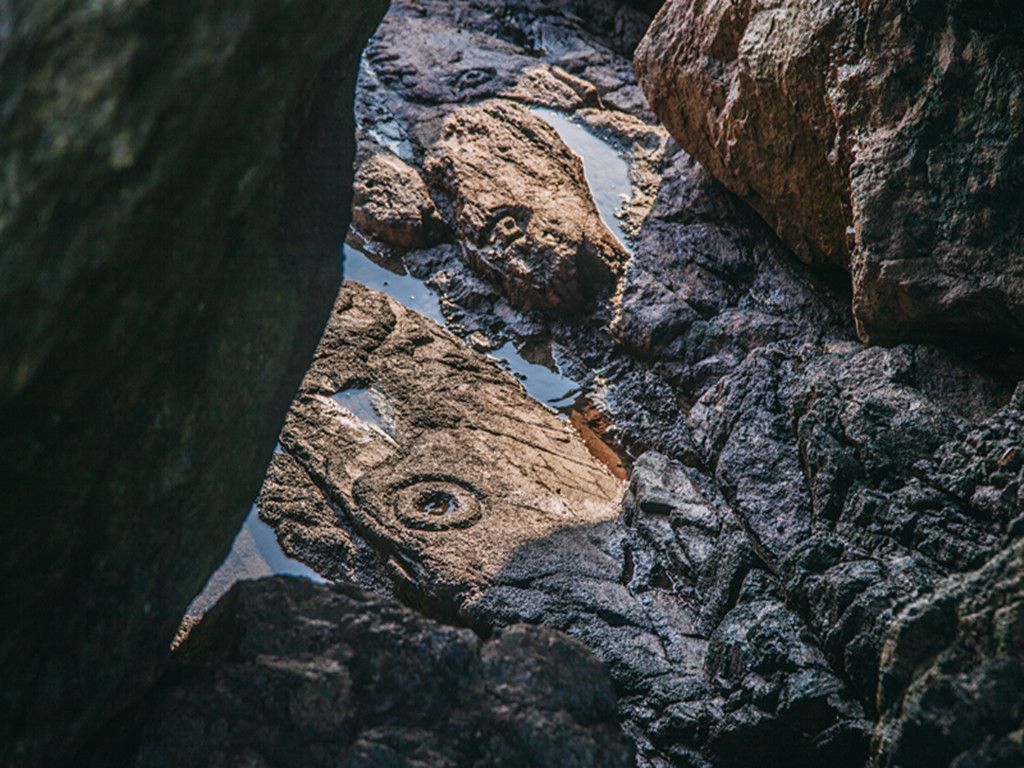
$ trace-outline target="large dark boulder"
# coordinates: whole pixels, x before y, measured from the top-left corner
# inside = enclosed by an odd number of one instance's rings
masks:
[[[279,577],[237,584],[190,635],[148,705],[137,768],[259,765],[268,768],[358,766],[565,766],[569,768],[624,768],[633,764],[632,749],[619,726],[612,687],[606,671],[584,645],[548,628],[519,625],[482,642],[472,631],[437,624],[400,605],[348,585],[319,585],[300,579]]]
[[[639,79],[652,108],[682,145],[726,186],[749,203],[805,261],[848,269],[852,273],[854,315],[862,338],[875,342],[946,338],[951,334],[1000,336],[1018,341],[1024,337],[1024,154],[1024,49],[1021,23],[1005,3],[935,0],[930,2],[802,0],[673,0],[660,12],[635,54]]]
[[[351,102],[360,50],[385,10],[386,2],[135,0],[118,3],[43,0],[0,5],[0,354],[0,480],[4,493],[0,665],[0,765],[53,765],[67,760],[113,712],[130,704],[159,672],[184,609],[224,555],[260,483],[289,401],[315,346],[340,281],[339,247],[349,216],[353,146]]]

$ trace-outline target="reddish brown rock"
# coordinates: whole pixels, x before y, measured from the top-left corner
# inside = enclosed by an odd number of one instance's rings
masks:
[[[436,208],[419,173],[401,159],[386,150],[374,154],[358,163],[354,185],[353,225],[361,235],[372,237],[375,241],[403,250],[425,247],[435,242],[443,227]]]
[[[896,3],[836,3],[825,0],[756,0],[695,2],[674,0],[659,13],[635,57],[640,80],[653,108],[681,144],[725,185],[749,202],[805,261],[849,268],[854,283],[853,309],[862,338],[884,342],[965,332],[1024,338],[1024,198],[1019,187],[1024,167],[1024,53],[1017,23],[993,23],[992,2],[969,13],[950,0],[906,7]]]
[[[553,128],[522,105],[494,99],[479,106],[457,110],[445,121],[441,138],[431,149],[426,168],[430,180],[452,198],[455,222],[465,259],[474,269],[498,284],[514,304],[527,309],[578,310],[593,296],[609,291],[622,271],[627,257],[623,248],[601,220],[588,187],[580,159],[567,148]]]

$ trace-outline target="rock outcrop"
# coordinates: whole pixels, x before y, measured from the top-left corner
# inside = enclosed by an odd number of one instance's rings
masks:
[[[447,241],[456,243],[461,258],[475,274],[496,287],[518,309],[577,314],[593,308],[595,298],[612,293],[626,262],[625,250],[602,221],[589,192],[581,162],[533,108],[570,111],[606,100],[639,106],[643,103],[626,58],[581,36],[579,25],[613,33],[617,46],[631,51],[646,25],[644,14],[613,4],[566,3],[561,8],[534,1],[503,6],[487,3],[450,5],[430,1],[404,3],[387,17],[368,46],[360,78],[358,113],[362,173],[356,217],[360,234],[393,251],[409,251],[411,230],[418,247]],[[423,237],[423,210],[436,210],[445,224],[434,238]],[[397,188],[404,190],[400,206],[391,205]],[[427,201],[417,191],[426,183]],[[554,50],[539,58],[546,45]],[[509,42],[511,30],[520,42]]]
[[[309,374],[293,407],[258,505],[289,553],[334,579],[353,579],[378,592],[392,594],[433,616],[471,625],[485,634],[523,621],[560,629],[583,641],[607,664],[619,696],[622,719],[648,764],[743,765],[758,756],[766,764],[862,766],[869,758],[877,691],[892,675],[885,644],[903,609],[945,575],[980,568],[1018,526],[1024,485],[1022,393],[973,429],[944,398],[985,411],[998,398],[981,378],[965,376],[943,352],[908,348],[864,350],[855,343],[793,353],[777,343],[753,354],[700,398],[689,419],[703,471],[652,452],[638,458],[621,505],[615,479],[588,454],[579,436],[523,393],[514,379],[424,318],[367,289],[347,283]],[[964,686],[979,685],[979,670],[964,662]],[[978,592],[969,593],[992,612],[1004,603]],[[778,763],[760,755],[768,742],[777,745]],[[930,754],[916,742],[905,749],[914,759]]]
[[[491,279],[514,304],[521,308],[578,312],[594,299],[611,292],[623,270],[626,252],[601,220],[586,182],[581,160],[567,148],[553,128],[524,107],[509,101],[491,100],[479,106],[458,110],[444,121],[440,138],[430,149],[425,170],[434,186],[452,200],[456,230],[466,259],[475,271]]]
[[[450,330],[485,348],[513,340],[525,355],[545,350],[581,387],[588,414],[612,424],[630,479],[621,503],[575,525],[546,512],[565,494],[571,473],[504,457],[535,448],[501,444],[487,455],[473,435],[487,414],[433,423],[416,415],[419,442],[437,428],[447,445],[466,443],[473,465],[484,458],[520,477],[532,500],[515,518],[517,528],[537,527],[538,536],[499,538],[487,531],[488,504],[467,531],[481,530],[504,566],[478,569],[473,546],[449,547],[450,531],[420,531],[375,500],[378,487],[438,458],[400,448],[401,465],[381,459],[370,492],[338,492],[343,478],[367,472],[364,459],[381,438],[338,451],[331,440],[296,439],[269,476],[259,507],[290,553],[331,578],[349,578],[431,614],[489,632],[524,621],[561,629],[586,643],[606,663],[618,694],[620,714],[643,766],[835,765],[856,768],[898,752],[899,765],[925,764],[931,754],[913,731],[924,717],[937,729],[957,721],[947,698],[917,697],[912,670],[878,698],[892,662],[887,646],[913,605],[949,583],[969,583],[979,613],[999,611],[972,574],[1013,549],[1020,537],[1022,400],[1012,395],[1021,370],[1010,355],[966,358],[926,345],[867,348],[857,339],[842,274],[799,263],[771,230],[672,140],[645,107],[629,68],[631,17],[620,6],[598,2],[584,15],[577,3],[519,0],[397,1],[369,48],[357,98],[361,152],[391,152],[416,171],[449,228],[443,243],[403,254],[403,266],[438,292]],[[604,141],[627,158],[631,188],[619,211],[630,259],[614,293],[573,315],[524,311],[505,280],[467,258],[479,232],[458,222],[454,188],[429,169],[448,120],[496,102],[562,111],[561,122]],[[375,384],[393,366],[425,384],[369,396],[384,424],[388,411],[419,415],[425,388],[451,394],[487,370],[463,364],[441,368],[410,346],[386,343],[371,355]],[[340,434],[329,412],[300,397],[289,421],[291,436]],[[541,412],[522,398],[487,398],[491,416],[539,444],[524,414]],[[1007,720],[978,717],[959,751],[980,750],[996,765],[983,743],[1015,738],[1005,726],[1016,705],[1009,699]],[[396,308],[361,298],[368,320],[336,319],[351,340],[389,326]],[[961,690],[998,692],[967,652],[965,641],[954,651]],[[340,388],[363,364],[327,351],[321,374],[337,369],[330,386]],[[410,24],[429,40],[416,52],[404,43]],[[470,391],[513,388],[487,376]],[[450,361],[465,361],[470,352],[452,339]],[[565,148],[552,140],[534,147],[558,156]],[[476,411],[481,397],[463,394]]]
[[[924,765],[949,765],[1010,766],[1024,764],[1022,732],[1024,725],[1024,542],[1019,541],[973,573],[952,578],[931,594],[908,607],[895,622],[883,650],[878,702],[883,714],[876,733],[879,766]]]
[[[400,250],[423,248],[436,243],[443,235],[443,225],[435,205],[419,173],[398,157],[385,150],[360,159],[356,171],[353,206],[353,228],[362,235]]]
[[[1018,183],[1024,172],[1024,53],[1019,26],[993,2],[977,7],[949,0],[930,3],[860,3],[673,0],[660,12],[635,55],[639,78],[652,107],[685,149],[763,216],[786,243],[808,262],[843,267],[852,273],[854,314],[862,339],[885,343],[946,338],[951,334],[994,336],[1018,342],[1024,337],[1024,200]]]
[[[259,503],[262,518],[275,526],[286,553],[304,560],[325,576],[337,579],[352,578],[374,587],[368,575],[380,574],[397,589],[415,595],[415,604],[442,618],[456,616],[490,586],[518,549],[564,528],[593,525],[616,518],[622,487],[563,420],[530,398],[508,373],[431,322],[383,295],[346,282],[310,370],[300,388],[281,435],[281,451],[274,456]],[[380,569],[368,569],[353,538],[369,541]]]
[[[631,750],[618,725],[613,692],[605,670],[581,644],[546,628],[516,625],[483,642],[469,630],[438,625],[395,603],[350,586],[316,585],[302,579],[277,578],[238,584],[194,630],[152,696],[136,764],[139,768],[258,765],[270,768],[397,765],[466,766],[572,766],[580,768],[624,768],[633,764]]]
[[[346,284],[311,368],[290,413],[258,504],[262,518],[274,526],[286,551],[333,579],[351,579],[379,592],[393,594],[430,615],[475,627],[484,635],[524,621],[560,629],[585,642],[607,664],[619,694],[625,723],[645,754],[700,761],[702,752],[730,764],[747,758],[749,737],[773,738],[807,760],[826,756],[853,766],[866,754],[868,723],[860,706],[830,669],[822,651],[802,639],[800,619],[784,607],[784,593],[768,579],[727,504],[700,474],[656,454],[645,454],[634,469],[632,490],[621,504],[623,488],[568,425],[526,395],[512,377],[428,320],[357,284]],[[697,584],[716,581],[724,570],[742,583],[741,605],[702,602]],[[769,673],[775,703],[750,712],[759,683]],[[797,681],[772,667],[780,659],[753,650],[769,637]],[[745,637],[754,620],[764,627],[764,637]],[[746,706],[729,715],[728,701],[738,698]],[[753,654],[737,666],[736,653]]]
[[[351,102],[360,50],[387,6],[383,1],[332,3],[280,0],[255,5],[144,0],[130,3],[40,2],[0,5],[0,238],[4,250],[0,273],[0,411],[5,543],[0,574],[5,625],[0,641],[0,764],[58,765],[79,749],[98,725],[134,701],[163,665],[185,607],[223,557],[259,486],[288,404],[308,362],[339,285],[338,248],[349,219],[353,133]]]

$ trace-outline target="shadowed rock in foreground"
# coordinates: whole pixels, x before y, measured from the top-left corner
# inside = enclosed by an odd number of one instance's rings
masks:
[[[381,0],[357,3],[273,0],[256,4],[153,0],[109,3],[37,0],[0,4],[0,425],[0,479],[4,492],[0,657],[0,765],[57,765],[80,747],[97,726],[134,701],[161,669],[185,606],[223,558],[257,490],[290,399],[322,330],[340,279],[338,248],[349,218],[353,148],[352,95],[360,50],[387,5]]]
[[[268,768],[403,765],[460,768],[471,766],[565,766],[569,768],[624,768],[633,764],[631,748],[618,727],[614,695],[604,669],[581,644],[547,628],[515,626],[483,642],[472,631],[439,625],[389,600],[373,596],[353,586],[323,586],[299,579],[276,578],[239,584],[198,624],[154,693],[136,765],[140,768],[258,765]]]

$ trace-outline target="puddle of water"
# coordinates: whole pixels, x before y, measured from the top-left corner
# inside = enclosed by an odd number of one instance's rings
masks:
[[[614,476],[622,480],[627,479],[629,468],[629,455],[606,436],[610,423],[582,394],[581,383],[559,372],[555,363],[552,367],[528,361],[510,341],[488,355],[521,382],[529,395],[571,423],[592,455],[604,464]],[[344,247],[344,276],[390,296],[404,305],[444,325],[445,321],[437,296],[424,282],[410,275],[397,273],[373,260],[357,248],[346,243]],[[373,425],[391,435],[391,431],[373,398],[372,389],[353,388],[334,395],[332,399],[358,418]]]
[[[458,509],[458,503],[454,496],[445,492],[436,490],[421,497],[417,502],[418,509],[423,514],[440,517],[452,514]]]
[[[522,382],[527,391],[533,398],[555,410],[559,410],[572,404],[580,393],[580,384],[556,370],[552,370],[543,365],[527,361],[510,341],[488,354]]]
[[[373,426],[380,431],[393,437],[393,430],[392,425],[384,416],[378,402],[379,393],[367,388],[353,387],[337,393],[329,398],[356,418]]]
[[[632,196],[628,162],[612,145],[562,113],[546,108],[534,108],[533,112],[548,123],[559,135],[565,143],[583,162],[585,177],[602,221],[627,251],[632,252],[621,224],[618,213],[624,202]]]
[[[445,325],[445,320],[438,297],[427,286],[424,282],[408,274],[401,274],[388,269],[374,261],[357,248],[345,243],[343,249],[344,279],[358,282],[393,298],[405,306],[433,320],[441,325]]]
[[[287,556],[280,547],[274,530],[259,518],[257,508],[253,505],[234,541],[228,555],[220,566],[208,580],[202,591],[192,602],[186,612],[186,617],[198,617],[211,608],[236,582],[249,579],[256,579],[272,575],[288,575],[304,577],[323,584],[325,579],[304,564]]]
[[[273,574],[278,575],[288,575],[304,577],[319,583],[326,583],[326,579],[304,564],[286,555],[279,545],[274,529],[260,519],[254,504],[243,526],[243,530],[247,530],[254,540],[258,553]]]
[[[445,321],[438,297],[424,282],[410,275],[397,273],[378,263],[353,246],[344,244],[344,277],[384,293],[410,308],[432,319],[443,326]],[[555,410],[571,403],[579,393],[581,384],[555,370],[526,360],[510,341],[492,352],[492,356],[520,381],[533,398]]]

